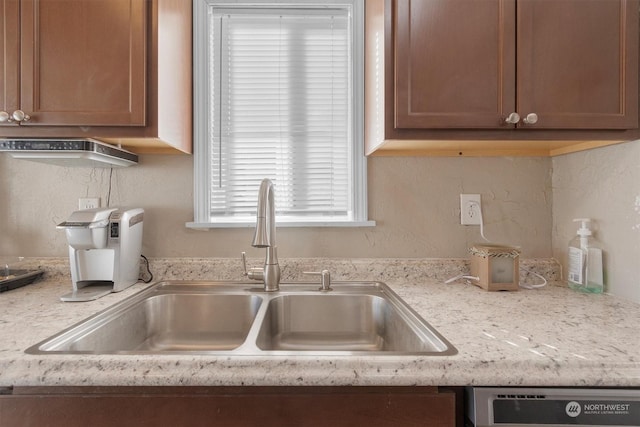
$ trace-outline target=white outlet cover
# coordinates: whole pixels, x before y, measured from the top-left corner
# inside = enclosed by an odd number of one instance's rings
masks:
[[[79,210],[91,209],[100,207],[100,199],[99,197],[97,198],[79,198],[78,207]]]
[[[460,198],[461,222],[462,225],[481,225],[481,194],[460,194]]]

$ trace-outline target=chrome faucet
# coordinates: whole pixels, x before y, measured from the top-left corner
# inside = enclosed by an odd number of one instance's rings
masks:
[[[258,196],[256,228],[252,244],[253,247],[262,248],[266,248],[266,254],[265,263],[263,268],[252,268],[247,271],[245,253],[242,253],[242,258],[244,271],[244,275],[253,280],[260,280],[264,282],[264,290],[268,292],[278,291],[280,282],[280,269],[277,257],[277,248],[275,244],[276,231],[275,220],[274,185],[269,179],[265,178],[261,183]]]

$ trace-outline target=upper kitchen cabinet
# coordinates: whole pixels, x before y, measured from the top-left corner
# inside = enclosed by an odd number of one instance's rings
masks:
[[[518,125],[560,129],[633,129],[638,127],[638,2],[629,0],[563,0],[559,1],[517,0],[517,110],[522,118]],[[539,120],[527,122],[526,117],[532,113],[537,114]]]
[[[0,112],[0,137],[91,137],[117,144],[136,152],[191,152],[191,1],[181,0],[0,0],[0,28],[5,42],[0,47],[0,64],[6,72],[0,77]]]
[[[398,0],[394,2],[393,39],[395,70],[394,82],[395,92],[395,128],[493,128],[502,127],[504,112],[515,111],[515,60],[516,54],[515,31],[515,1],[471,0]]]
[[[3,23],[5,46],[4,58],[5,72],[2,79],[2,111],[6,112],[4,125],[39,126],[116,126],[145,125],[146,83],[146,3],[142,0],[96,0],[88,1],[66,0],[1,0],[4,7]]]
[[[374,0],[367,3],[366,114],[366,154],[519,155],[554,155],[638,138],[638,0]]]

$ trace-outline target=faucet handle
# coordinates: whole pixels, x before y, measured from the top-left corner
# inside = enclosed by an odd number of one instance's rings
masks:
[[[241,254],[241,259],[242,263],[243,271],[242,275],[252,280],[264,280],[264,268],[253,268],[247,269],[246,258],[246,252],[243,251]]]
[[[332,290],[331,286],[331,282],[330,271],[325,269],[321,270],[323,271],[315,272],[303,272],[303,274],[312,275],[319,275],[321,278],[321,288],[319,288],[319,290],[324,291],[330,291]]]

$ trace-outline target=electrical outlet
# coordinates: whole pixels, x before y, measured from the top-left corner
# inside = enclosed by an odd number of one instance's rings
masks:
[[[78,206],[79,210],[91,209],[100,207],[100,198],[79,198],[79,201]]]
[[[463,225],[481,225],[481,194],[460,194],[461,223]]]

